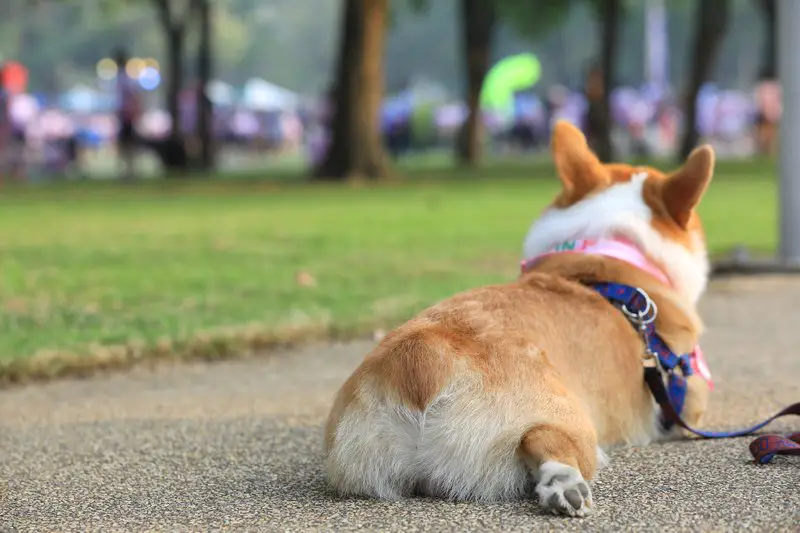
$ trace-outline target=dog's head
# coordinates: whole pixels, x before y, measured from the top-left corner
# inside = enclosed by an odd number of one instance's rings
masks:
[[[635,167],[623,164],[603,164],[589,148],[582,133],[569,123],[562,121],[555,125],[551,145],[554,162],[562,187],[557,197],[530,229],[524,244],[524,254],[526,259],[542,253],[563,241],[576,239],[625,238],[640,248],[652,261],[660,266],[678,291],[693,302],[697,301],[705,288],[709,269],[703,229],[696,209],[712,178],[715,157],[711,147],[703,146],[694,150],[680,169],[667,173],[648,167]]]

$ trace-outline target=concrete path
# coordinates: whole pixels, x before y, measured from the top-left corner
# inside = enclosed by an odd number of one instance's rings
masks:
[[[531,501],[488,505],[416,499],[395,503],[338,499],[328,492],[321,467],[321,428],[332,394],[372,344],[362,342],[337,346],[319,346],[253,360],[204,365],[182,365],[81,381],[66,381],[0,392],[0,531],[200,531],[226,529],[272,531],[346,530],[387,531],[577,530],[610,531],[800,531],[800,459],[784,459],[763,467],[752,465],[747,448],[749,438],[712,442],[688,441],[611,451],[612,464],[595,482],[596,514],[582,521],[542,516]],[[703,343],[716,381],[709,426],[723,428],[746,424],[800,398],[800,281],[776,278],[717,281],[701,306],[709,330]],[[800,419],[775,424],[774,431],[800,430]]]

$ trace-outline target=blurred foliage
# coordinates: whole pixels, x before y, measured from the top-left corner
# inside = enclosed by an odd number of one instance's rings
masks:
[[[563,0],[555,2],[550,0],[496,0],[496,8],[499,15],[503,19],[523,37],[528,38],[535,38],[555,30],[564,24],[576,3],[583,0]]]
[[[118,44],[127,44],[134,55],[164,59],[164,42],[155,2],[176,0],[1,0],[0,5],[0,57],[21,60],[30,67],[33,87],[46,90],[92,80],[96,62]],[[218,76],[236,85],[256,75],[295,90],[317,92],[328,86],[335,59],[340,0],[217,0],[214,18]],[[496,59],[511,53],[531,51],[538,55],[543,65],[543,85],[559,82],[574,86],[581,84],[584,64],[597,53],[594,0],[497,0],[502,20],[495,39],[493,55]],[[458,37],[458,0],[393,0],[392,27],[386,50],[387,89],[395,90],[416,76],[437,80],[460,94],[462,87],[460,41]],[[763,23],[754,1],[737,0],[715,76],[722,84],[746,87],[753,82],[761,58]],[[640,82],[644,66],[645,1],[628,0],[620,43],[620,82]],[[666,0],[669,11],[670,71],[679,86],[683,85],[693,24],[693,3],[689,0]],[[197,35],[189,35],[189,52],[193,53]],[[187,59],[187,70],[194,67],[193,58]]]

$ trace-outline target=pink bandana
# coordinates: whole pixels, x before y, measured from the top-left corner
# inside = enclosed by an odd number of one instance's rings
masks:
[[[566,240],[547,251],[521,263],[521,269],[523,273],[527,271],[536,263],[546,257],[558,254],[573,253],[599,255],[618,259],[634,266],[648,273],[663,283],[671,286],[669,279],[665,273],[648,259],[640,249],[625,239],[609,239],[589,240]],[[692,368],[708,382],[709,386],[713,391],[713,383],[710,370],[705,360],[702,350],[698,344],[690,355]]]

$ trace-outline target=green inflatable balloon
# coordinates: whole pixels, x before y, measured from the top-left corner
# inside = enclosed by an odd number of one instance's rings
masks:
[[[511,112],[513,108],[513,95],[517,91],[532,87],[539,81],[541,74],[541,64],[534,54],[524,53],[506,57],[494,65],[488,73],[484,82],[481,94],[481,108],[504,112]]]

